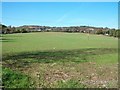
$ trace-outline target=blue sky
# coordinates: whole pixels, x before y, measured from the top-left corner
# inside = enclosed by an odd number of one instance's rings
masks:
[[[2,23],[6,25],[18,26],[25,25],[36,25],[55,26],[81,26],[85,25],[88,26],[105,27],[114,28],[118,28],[118,3],[116,2],[33,2],[3,2],[2,5]]]

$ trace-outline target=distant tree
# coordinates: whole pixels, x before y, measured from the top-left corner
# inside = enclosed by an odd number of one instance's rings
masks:
[[[109,34],[110,36],[114,36],[114,31],[116,30],[113,29],[111,30],[109,30]]]
[[[21,31],[21,33],[27,33],[27,30],[24,28],[22,28]]]
[[[15,33],[21,33],[21,32],[20,28],[15,28],[14,34]]]
[[[117,30],[114,30],[113,32],[113,36],[116,37],[117,35]]]
[[[117,37],[120,38],[120,29],[118,29],[118,33]]]
[[[7,31],[7,26],[6,26],[2,24],[0,24],[0,33],[1,33],[5,34]]]
[[[120,38],[120,30],[116,30],[116,35],[114,36]]]
[[[14,27],[11,28],[12,33],[15,33],[16,32],[16,28]]]
[[[102,30],[98,30],[97,29],[96,34],[104,34]]]

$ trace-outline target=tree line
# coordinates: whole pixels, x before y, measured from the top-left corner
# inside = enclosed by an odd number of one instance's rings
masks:
[[[104,35],[116,37],[120,37],[120,30],[118,29],[112,29],[105,27],[107,28],[101,28],[103,27],[97,28],[99,27],[84,26],[78,26],[64,27],[56,27],[42,26],[37,26],[33,25],[35,26],[27,25],[26,25],[18,27],[14,27],[8,26],[1,24],[0,25],[0,33],[2,34],[6,34],[19,33],[23,33],[38,32],[61,32],[76,33],[76,32],[83,33],[96,34],[100,35]]]

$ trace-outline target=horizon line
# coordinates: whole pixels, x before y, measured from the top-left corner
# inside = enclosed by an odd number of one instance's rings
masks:
[[[102,28],[117,29],[120,29],[118,28],[112,27],[102,26],[98,26],[86,25],[74,25],[66,26],[68,25],[64,26],[57,26],[49,25],[45,25],[33,24],[29,24],[17,25],[8,25],[0,23],[2,24],[2,25],[15,27],[26,26],[40,26],[53,27],[79,27],[84,26],[89,27]]]

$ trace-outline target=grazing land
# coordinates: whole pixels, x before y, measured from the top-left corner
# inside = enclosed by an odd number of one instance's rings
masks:
[[[118,51],[117,53],[118,45],[118,40],[117,38],[100,35],[85,34],[79,33],[72,33],[52,32],[42,32],[38,33],[28,33],[10,34],[2,35],[1,40],[0,38],[0,43],[2,43],[2,61],[3,75],[2,73],[3,81],[3,86],[8,87],[14,87],[12,88],[18,87],[22,88],[29,87],[53,88],[117,88],[118,76]]]

